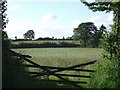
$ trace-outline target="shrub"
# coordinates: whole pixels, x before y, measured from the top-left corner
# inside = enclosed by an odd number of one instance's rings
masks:
[[[60,47],[79,47],[79,45],[77,44],[64,42],[57,43],[51,42],[37,43],[22,43],[24,42],[17,44],[19,45],[14,45],[13,43],[12,48],[48,48],[55,47],[53,48]]]
[[[88,84],[90,88],[116,88],[120,87],[119,85],[118,87],[120,79],[118,76],[118,71],[119,67],[118,69],[118,63],[114,61],[107,60],[103,60],[102,62],[97,65],[97,68],[95,73],[91,73],[92,78],[91,79]]]

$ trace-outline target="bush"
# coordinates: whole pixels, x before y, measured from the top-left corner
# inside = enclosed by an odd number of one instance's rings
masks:
[[[4,51],[11,48],[11,40],[9,39],[6,31],[2,31],[2,47],[3,49],[2,50]]]
[[[91,79],[88,84],[90,88],[116,88],[120,87],[119,85],[120,83],[119,84],[120,79],[118,75],[118,69],[119,71],[118,64],[118,63],[114,61],[106,60],[102,61],[99,65],[98,63],[96,71],[95,73],[91,73],[92,78]]]
[[[20,43],[17,45],[12,45],[12,48],[48,48],[55,47],[53,48],[62,47],[79,47],[79,45],[77,44],[64,42],[57,43],[51,42],[46,42],[42,43],[38,44],[40,43]]]

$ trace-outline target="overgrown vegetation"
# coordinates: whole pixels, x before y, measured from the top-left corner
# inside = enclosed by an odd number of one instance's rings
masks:
[[[36,43],[24,43],[26,42],[22,43],[24,42],[17,44],[12,44],[12,48],[52,48],[50,47],[54,48],[65,47],[80,47],[80,45],[78,44],[73,43],[61,42],[58,43],[54,42],[50,42]],[[31,40],[31,42],[32,42],[32,41]]]
[[[102,63],[98,65],[97,72],[93,74],[93,80],[91,80],[90,85],[90,87],[103,88],[119,88],[120,86],[119,87],[120,81],[120,72],[119,74],[120,68],[120,10],[119,5],[120,7],[120,1],[116,2],[113,1],[115,0],[111,0],[111,2],[105,2],[103,1],[105,0],[100,0],[104,2],[101,2],[98,1],[98,2],[89,3],[84,0],[81,0],[82,2],[83,3],[89,7],[92,11],[104,11],[108,12],[113,11],[114,13],[114,20],[113,18],[114,24],[112,26],[112,32],[110,34],[106,34],[104,37],[103,42],[104,40],[103,47],[104,51],[103,56],[103,61]]]
[[[105,59],[107,60],[102,60],[99,64],[95,64],[97,65],[96,68],[96,72],[95,73],[91,73],[92,78],[90,80],[88,84],[89,88],[119,88],[118,84],[120,84],[118,76],[118,69],[117,64],[119,64],[114,61],[112,61]]]
[[[82,22],[79,26],[78,24],[78,28],[75,28],[73,32],[74,32],[73,37],[74,40],[79,40],[82,48],[83,46],[84,48],[87,47],[95,47],[93,48],[97,47],[96,48],[100,46],[101,42],[100,39],[101,39],[103,34],[107,32],[106,29],[107,28],[103,25],[102,24],[99,30],[98,30],[96,26],[95,26],[93,22],[87,22],[83,23]]]

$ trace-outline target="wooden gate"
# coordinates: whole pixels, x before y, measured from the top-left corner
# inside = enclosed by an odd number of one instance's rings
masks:
[[[93,70],[84,69],[82,68],[88,65],[94,64],[96,61],[96,60],[85,63],[80,64],[67,67],[57,67],[47,66],[43,66],[34,62],[33,60],[27,59],[32,57],[28,55],[25,55],[19,54],[11,50],[10,49],[10,53],[11,55],[16,57],[16,59],[23,60],[27,62],[27,64],[22,64],[26,67],[31,68],[36,68],[40,70],[38,71],[29,71],[29,73],[30,73],[32,77],[43,77],[45,78],[40,80],[47,81],[52,81],[60,83],[72,85],[77,88],[84,88],[79,84],[85,84],[88,82],[78,80],[74,81],[76,80],[71,80],[65,77],[72,77],[81,78],[79,79],[84,78],[90,78],[92,77],[88,75],[74,74],[75,73],[71,74],[66,74],[61,72],[68,70],[67,71],[82,73],[80,72],[96,72]],[[48,77],[53,76],[58,78],[57,80],[53,80],[50,78]]]

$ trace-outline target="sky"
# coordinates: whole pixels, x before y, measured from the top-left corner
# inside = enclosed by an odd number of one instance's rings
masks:
[[[109,30],[109,25],[113,23],[112,19],[113,17],[113,16],[112,12],[108,13],[102,12],[92,12],[88,7],[84,5],[78,0],[8,0],[8,4],[7,16],[9,19],[6,30],[9,38],[14,39],[16,35],[18,39],[19,38],[23,38],[23,34],[27,32],[29,30],[34,30],[35,34],[35,39],[39,38],[40,37],[48,37],[61,38],[64,36],[65,38],[70,37],[73,35],[73,30],[78,27],[78,25],[84,22],[92,22],[97,26],[98,30],[99,28],[102,24],[108,28]],[[86,0],[89,2],[95,1],[93,0]]]

